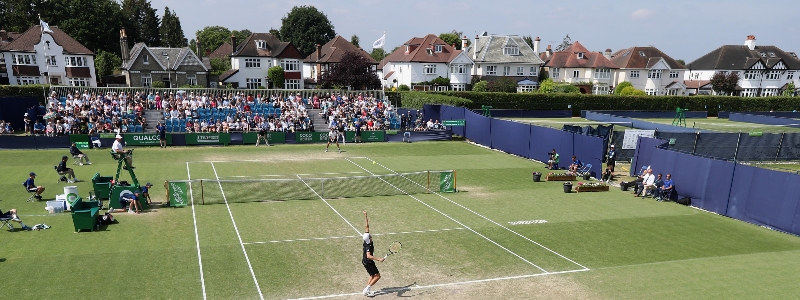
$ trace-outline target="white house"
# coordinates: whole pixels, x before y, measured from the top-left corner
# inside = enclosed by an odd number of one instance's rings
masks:
[[[521,36],[493,35],[484,32],[483,34],[476,36],[474,43],[467,48],[467,52],[475,64],[471,75],[483,80],[491,81],[496,78],[501,77],[509,77],[518,82],[524,82],[526,87],[538,85],[539,70],[544,62],[538,55],[538,49],[539,37],[534,42],[534,49],[529,46]],[[466,44],[466,36],[462,39],[462,44]]]
[[[305,82],[309,84],[317,84],[320,80],[322,75],[329,70],[331,66],[340,62],[345,53],[349,52],[356,53],[368,61],[371,66],[370,71],[375,73],[376,67],[379,63],[374,59],[364,50],[354,45],[346,39],[338,35],[324,45],[317,45],[317,49],[303,60],[303,73],[305,77]]]
[[[410,86],[423,82],[428,82],[439,77],[450,79],[450,86],[439,86],[435,89],[444,90],[448,89],[457,90],[466,90],[471,81],[471,71],[474,63],[465,51],[457,50],[433,34],[429,34],[424,37],[414,37],[386,57],[381,63],[383,74],[382,82],[384,86],[398,86],[402,84]]]
[[[545,66],[549,72],[549,76],[554,82],[575,83],[584,83],[592,85],[592,91],[580,90],[584,93],[601,94],[607,94],[611,92],[611,87],[614,82],[613,73],[620,69],[606,57],[603,53],[597,52],[591,52],[578,42],[576,41],[572,45],[561,51],[550,53],[549,47],[547,52],[542,54],[546,59]]]
[[[743,45],[725,45],[710,52],[687,65],[689,71],[684,79],[688,81],[708,81],[716,72],[722,72],[726,74],[730,72],[738,72],[740,76],[739,86],[741,91],[738,95],[751,97],[766,96],[773,96],[781,94],[787,87],[789,83],[793,82],[796,88],[800,87],[800,60],[795,52],[786,52],[775,46],[757,46],[755,36],[749,35]]]
[[[650,46],[648,47],[633,47],[620,50],[611,55],[611,62],[615,64],[620,69],[615,73],[614,86],[625,81],[630,82],[634,88],[644,91],[649,95],[685,95],[687,88],[683,79],[687,71],[686,67],[670,57],[655,47]]]
[[[0,84],[23,85],[48,83],[55,85],[80,86],[97,87],[96,73],[94,62],[95,54],[56,26],[49,27],[52,32],[43,32],[39,24],[22,33],[7,32],[0,29],[0,62],[3,66],[0,70]]]
[[[274,66],[281,66],[284,70],[284,89],[304,89],[302,70],[302,62],[304,57],[291,42],[282,42],[269,33],[252,33],[242,44],[237,45],[235,37],[231,37],[231,45],[234,50],[230,56],[232,69],[220,75],[220,81],[231,84],[236,88],[255,89],[261,87],[269,88],[268,75],[268,69]]]

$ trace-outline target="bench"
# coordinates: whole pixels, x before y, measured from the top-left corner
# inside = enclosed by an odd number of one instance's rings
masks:
[[[87,229],[93,232],[96,227],[98,221],[100,208],[98,201],[84,201],[79,197],[71,204],[72,208],[72,218],[75,232],[78,232],[82,229]]]
[[[106,200],[110,199],[111,186],[111,182],[114,178],[110,176],[101,176],[98,172],[92,177],[92,181],[95,194],[99,200]]]

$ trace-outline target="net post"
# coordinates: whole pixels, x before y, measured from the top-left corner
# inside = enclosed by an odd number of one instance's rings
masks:
[[[430,171],[427,171],[427,178],[428,176],[427,181],[426,190],[430,190]]]
[[[169,203],[169,182],[167,179],[164,183],[165,193],[166,202]]]
[[[200,182],[201,194],[201,202],[203,206],[204,204],[204,194],[203,181],[201,178]]]
[[[454,190],[455,192],[459,191],[457,189],[457,172],[454,168],[453,173],[454,186]]]

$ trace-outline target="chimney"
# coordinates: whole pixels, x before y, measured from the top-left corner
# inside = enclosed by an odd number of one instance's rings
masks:
[[[120,29],[120,43],[121,55],[121,59],[124,63],[130,59],[130,52],[128,46],[126,31],[124,27]]]
[[[548,45],[545,54],[546,52],[546,57],[548,57],[548,58],[552,56],[553,52],[552,51],[551,45]]]
[[[462,50],[466,50],[468,42],[468,39],[466,35],[465,34],[462,38],[461,42],[461,48]]]
[[[202,59],[204,51],[203,53],[201,46],[201,43],[199,39],[200,38],[196,36],[195,40],[196,52],[195,54],[199,55]]]
[[[471,59],[475,60],[477,59],[478,43],[479,36],[476,34],[475,38],[475,42],[473,44],[475,47],[473,53],[473,58]]]
[[[316,44],[316,59],[317,63],[315,67],[316,68],[316,72],[315,80],[319,81],[320,77],[321,69],[321,64],[319,64],[319,62],[321,59],[321,51],[322,47],[320,44]]]
[[[317,61],[321,60],[321,46],[320,44],[316,44],[316,59]]]
[[[8,37],[7,32],[4,28],[0,30],[0,41],[8,41]]]
[[[755,50],[756,44],[756,39],[754,35],[749,35],[748,34],[747,39],[744,44],[746,46],[750,49],[748,50]]]
[[[604,55],[607,59],[611,60],[612,58],[611,53],[612,55],[612,50],[609,48],[608,47],[605,51]]]
[[[540,37],[537,36],[534,41],[533,44],[533,50],[536,55],[539,55],[540,45]]]
[[[236,52],[236,39],[235,35],[232,34],[230,38],[232,49],[233,49],[231,55]]]

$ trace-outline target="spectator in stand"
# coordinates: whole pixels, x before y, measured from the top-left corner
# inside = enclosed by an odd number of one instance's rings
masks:
[[[663,185],[659,188],[659,191],[657,200],[660,201],[670,201],[669,196],[670,196],[670,192],[674,189],[674,183],[671,177],[671,173],[666,175],[666,180],[663,181]]]
[[[89,165],[93,164],[89,161],[88,156],[87,156],[78,148],[75,142],[74,141],[71,145],[70,149],[70,153],[73,157],[77,157],[79,165]]]
[[[433,120],[432,119],[428,119],[430,120],[426,123],[426,130],[433,130],[434,124]]]
[[[634,196],[642,196],[646,195],[646,190],[651,190],[655,188],[654,181],[655,183],[655,177],[652,172],[652,169],[647,169],[642,177],[642,182],[637,185]]]
[[[45,134],[46,128],[44,125],[37,120],[36,124],[34,126],[34,134],[36,135],[40,135]]]

